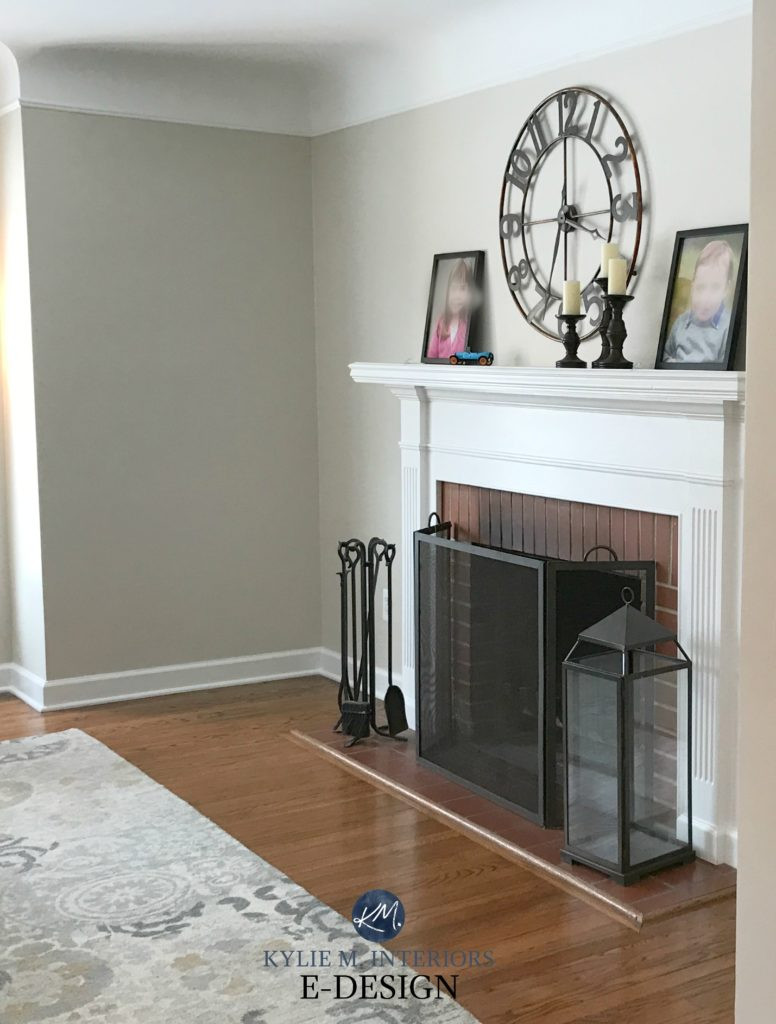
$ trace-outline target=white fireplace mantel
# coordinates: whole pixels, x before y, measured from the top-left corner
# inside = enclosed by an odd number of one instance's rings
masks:
[[[603,371],[515,367],[510,366],[466,367],[438,364],[355,363],[350,366],[351,378],[360,383],[384,384],[401,397],[407,389],[423,389],[432,397],[442,399],[554,406],[582,405],[589,408],[622,410],[628,406],[652,408],[666,415],[694,410],[700,415],[721,415],[725,408],[743,409],[746,373],[735,372],[665,371],[661,370]]]
[[[679,524],[679,636],[694,661],[693,788],[696,849],[709,861],[736,863],[735,796],[741,554],[741,499],[745,373],[665,370],[601,371],[511,367],[463,367],[440,364],[355,363],[350,368],[353,381],[386,385],[401,401],[402,595],[402,677],[408,693],[414,688],[413,533],[436,507],[438,481],[444,481],[678,516]]]

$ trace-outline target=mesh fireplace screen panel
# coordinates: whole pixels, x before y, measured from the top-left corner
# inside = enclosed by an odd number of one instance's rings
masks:
[[[542,812],[543,706],[543,577],[540,565],[516,555],[424,537],[418,544],[417,561],[418,687],[418,751],[420,756],[440,768],[518,806],[529,815],[539,818]]]

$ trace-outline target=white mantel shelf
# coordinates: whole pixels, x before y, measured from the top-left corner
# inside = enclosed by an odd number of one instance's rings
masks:
[[[708,861],[736,863],[736,764],[745,374],[740,372],[638,370],[620,371],[499,366],[467,367],[440,364],[354,363],[349,370],[355,382],[383,385],[399,399],[401,478],[402,677],[406,693],[413,693],[415,677],[414,533],[437,507],[440,481],[676,517],[679,544],[676,572],[679,638],[693,660],[693,802],[695,847]]]
[[[382,384],[398,394],[414,389],[425,389],[439,399],[496,402],[512,402],[519,404],[582,406],[597,408],[632,406],[647,407],[668,414],[721,415],[726,407],[743,409],[746,373],[734,371],[595,370],[585,369],[532,368],[511,366],[465,367],[440,364],[396,363],[355,363],[350,366],[351,376],[355,382]]]

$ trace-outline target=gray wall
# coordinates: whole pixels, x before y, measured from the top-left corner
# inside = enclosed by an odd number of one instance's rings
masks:
[[[511,300],[501,267],[497,231],[499,189],[508,152],[526,115],[543,97],[558,88],[580,83],[610,94],[633,126],[647,179],[649,237],[639,276],[637,299],[628,310],[629,352],[644,365],[653,365],[675,233],[678,229],[747,221],[749,206],[750,18],[740,18],[720,25],[417,110],[313,139],[313,167],[323,609],[323,644],[338,648],[335,543],[340,536],[381,533],[390,538],[399,537],[399,402],[384,389],[351,383],[346,366],[354,360],[416,361],[420,355],[432,257],[435,252],[486,249],[486,310],[484,343],[502,364],[553,365],[559,346],[538,336],[520,317]],[[711,54],[724,54],[724,70],[717,74],[709,62]]]
[[[305,139],[28,108],[23,110],[38,431],[43,577],[48,677],[56,678],[308,647],[319,644],[317,468],[309,141]]]

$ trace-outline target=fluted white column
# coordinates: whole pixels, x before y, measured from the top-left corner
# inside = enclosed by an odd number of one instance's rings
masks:
[[[415,604],[414,581],[414,532],[426,524],[431,509],[428,493],[428,410],[425,389],[410,387],[391,389],[401,402],[401,555],[402,577],[402,682],[406,693],[413,693],[415,685]],[[411,708],[408,701],[408,716]]]

